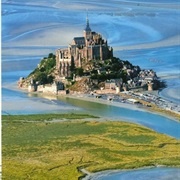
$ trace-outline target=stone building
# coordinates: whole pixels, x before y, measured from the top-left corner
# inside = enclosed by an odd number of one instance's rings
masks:
[[[113,51],[112,47],[109,47],[107,41],[103,39],[101,34],[91,31],[91,30],[88,17],[87,16],[86,22],[86,26],[83,32],[83,36],[81,37],[74,37],[71,44],[69,45],[67,49],[58,49],[56,52],[56,64],[57,76],[60,77],[69,77],[71,73],[71,64],[74,63],[75,67],[82,67],[82,65],[90,60],[104,60],[113,57]]]

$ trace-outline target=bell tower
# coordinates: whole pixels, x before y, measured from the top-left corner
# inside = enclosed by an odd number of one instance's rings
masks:
[[[84,34],[85,42],[87,39],[87,41],[91,39],[91,29],[89,25],[89,22],[88,15],[87,13],[86,22],[86,26],[84,30]]]

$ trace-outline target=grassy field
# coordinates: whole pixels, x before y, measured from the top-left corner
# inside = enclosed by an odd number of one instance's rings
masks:
[[[73,114],[53,115],[38,115],[16,116],[2,116],[2,160],[3,164],[2,169],[2,179],[9,180],[31,180],[52,180],[56,179],[63,180],[76,180],[84,175],[79,170],[80,168],[84,168],[89,171],[93,172],[110,169],[125,169],[156,165],[180,166],[180,156],[179,152],[180,146],[180,142],[177,140],[155,132],[142,126],[136,125],[131,123],[119,122],[98,122],[98,118],[87,115],[77,115]],[[85,118],[94,118],[94,120],[89,121]],[[58,119],[67,121],[53,121]]]

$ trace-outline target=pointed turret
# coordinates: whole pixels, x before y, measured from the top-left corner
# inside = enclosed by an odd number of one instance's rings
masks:
[[[86,26],[84,30],[88,32],[91,32],[91,27],[90,29],[89,22],[88,15],[87,13],[86,22]]]
[[[87,13],[86,22],[86,26],[84,30],[84,33],[85,41],[91,39],[91,29],[89,23],[88,15]]]

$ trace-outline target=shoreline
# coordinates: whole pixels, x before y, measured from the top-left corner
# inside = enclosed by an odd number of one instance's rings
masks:
[[[173,112],[172,113],[174,114],[168,114],[172,112],[170,111],[169,113],[168,110],[162,109],[158,107],[156,107],[160,109],[152,109],[152,107],[146,107],[145,105],[139,104],[135,104],[124,102],[120,102],[110,101],[106,99],[91,97],[87,96],[90,94],[81,93],[81,92],[74,94],[72,93],[64,95],[59,95],[51,93],[33,92],[28,92],[27,88],[18,88],[17,83],[15,82],[4,86],[4,88],[10,88],[19,92],[21,92],[33,95],[39,95],[37,96],[43,98],[47,99],[47,97],[54,98],[56,98],[56,100],[60,100],[57,98],[67,98],[76,99],[80,100],[85,101],[96,103],[104,104],[106,105],[118,107],[128,109],[146,112],[163,116],[175,121],[178,122],[180,121],[180,114]],[[160,90],[155,91],[149,92],[149,93],[157,95],[158,97],[162,97],[159,94]],[[117,94],[113,94],[113,95],[121,97],[121,95]],[[163,110],[163,112],[160,112],[160,110]],[[108,92],[106,95],[108,96]]]
[[[80,172],[84,173],[85,177],[80,178],[83,180],[92,180],[92,179],[97,177],[98,176],[105,174],[107,176],[109,174],[120,173],[132,171],[136,171],[149,169],[160,168],[180,168],[176,166],[157,165],[153,165],[155,166],[145,166],[137,168],[131,169],[118,169],[104,170],[93,173],[90,172],[83,168],[82,169],[78,169]]]
[[[30,92],[30,93],[24,90],[23,92],[26,92],[30,94],[39,95],[37,96],[43,98],[47,99],[47,97],[56,98],[59,100],[58,98],[65,98],[76,99],[78,100],[90,102],[102,104],[112,106],[118,107],[131,110],[138,111],[146,112],[151,113],[156,115],[160,115],[166,117],[167,117],[172,120],[178,122],[180,121],[180,115],[177,113],[172,114],[170,115],[167,110],[163,110],[166,112],[160,112],[160,110],[155,109],[157,110],[150,108],[152,107],[147,107],[143,105],[139,105],[128,103],[126,103],[111,101],[99,98],[92,97],[88,97],[87,94],[82,93],[76,94],[58,95],[51,93],[46,93],[34,92]],[[116,95],[119,96],[121,95]]]
[[[168,118],[177,122],[179,122],[180,120],[180,114],[173,112],[168,112],[168,110],[164,110],[164,113],[159,111],[164,109],[158,108],[160,109],[152,109],[152,107],[146,107],[145,105],[137,104],[133,104],[125,102],[119,102],[111,101],[100,98],[90,97],[86,94],[82,93],[76,94],[58,95],[53,94],[49,93],[39,93],[34,92],[34,94],[38,94],[39,96],[43,98],[45,94],[46,96],[49,95],[51,97],[59,97],[68,98],[77,99],[79,100],[91,102],[103,104],[111,106],[120,107],[120,108],[129,109],[136,111],[136,110],[139,111],[148,112],[154,114],[160,115]],[[157,94],[160,98],[159,94],[159,91],[154,93]],[[119,95],[114,94],[116,96],[122,97],[118,94]],[[169,113],[174,113],[172,114],[167,114]],[[107,94],[106,94],[107,96],[109,95]]]

